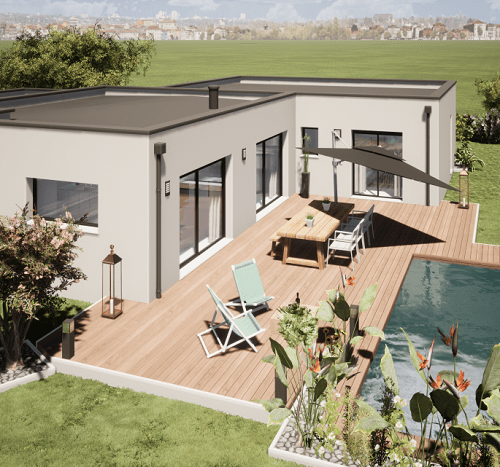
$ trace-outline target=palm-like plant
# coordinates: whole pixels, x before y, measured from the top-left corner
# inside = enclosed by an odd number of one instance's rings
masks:
[[[455,156],[455,162],[460,165],[465,166],[470,172],[474,172],[476,169],[476,164],[478,164],[482,167],[486,166],[485,165],[484,161],[480,159],[474,154],[469,146],[469,141],[463,141],[461,147],[456,151]]]

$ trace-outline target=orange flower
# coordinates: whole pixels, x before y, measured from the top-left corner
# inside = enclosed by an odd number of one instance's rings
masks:
[[[435,389],[439,389],[443,386],[443,382],[441,381],[441,377],[438,373],[436,380],[433,379],[432,376],[429,376],[430,382],[431,387]]]
[[[419,369],[422,370],[426,368],[428,361],[426,358],[417,351],[417,356],[420,358],[421,362],[419,366]]]
[[[430,370],[431,366],[433,350],[433,348],[435,341],[435,337],[429,349],[429,351],[427,357],[422,356],[417,350],[417,355],[421,361],[419,368],[421,370],[425,369],[426,367]]]
[[[457,380],[456,385],[457,389],[461,392],[465,391],[469,386],[471,383],[471,381],[469,380],[465,380],[464,382],[464,373],[461,369],[460,372],[459,377]]]
[[[314,372],[315,373],[319,373],[321,369],[321,368],[319,360],[316,360],[315,364],[312,364],[314,365],[310,367],[310,370]]]
[[[347,284],[353,286],[355,285],[354,281],[355,277],[349,277],[347,280]]]
[[[440,333],[442,342],[447,346],[449,346],[451,345],[454,332],[454,325],[452,325],[450,329],[450,333],[449,335],[445,335],[438,327],[438,332]]]

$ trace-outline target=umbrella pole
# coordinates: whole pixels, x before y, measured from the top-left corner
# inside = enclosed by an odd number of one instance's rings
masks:
[[[337,203],[338,203],[337,187],[337,174],[336,170],[337,166],[337,163],[335,159],[334,158],[332,162],[333,168],[333,175],[334,195],[334,202]]]

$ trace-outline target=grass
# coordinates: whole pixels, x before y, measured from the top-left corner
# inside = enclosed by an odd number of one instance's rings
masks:
[[[500,214],[499,210],[500,190],[500,145],[492,145],[476,143],[470,143],[470,147],[478,158],[483,160],[485,164],[484,168],[479,167],[476,171],[469,174],[470,194],[470,202],[475,203],[480,203],[479,215],[476,242],[489,244],[500,245]],[[444,199],[450,201],[458,201],[458,193],[449,190]],[[459,184],[459,177],[458,173],[454,173],[450,182],[451,186],[458,188]]]
[[[129,84],[136,86],[158,86],[237,75],[294,76],[350,78],[422,79],[457,80],[457,113],[484,114],[474,83],[476,78],[491,79],[500,68],[500,41],[263,41],[257,41],[156,41],[157,52],[145,77],[141,74],[132,76]],[[0,41],[0,50],[10,47],[13,41]]]
[[[14,388],[0,395],[0,404],[2,408],[0,456],[2,467],[43,466],[194,466],[218,467],[283,466],[296,464],[268,457],[267,450],[280,426],[268,427],[261,423],[230,415],[196,405],[113,387],[94,381],[57,373],[49,378]]]

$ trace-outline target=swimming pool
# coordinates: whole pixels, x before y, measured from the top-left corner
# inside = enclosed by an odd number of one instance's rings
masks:
[[[442,344],[437,326],[447,335],[452,325],[459,321],[458,332],[458,350],[456,371],[463,370],[466,378],[471,380],[471,385],[463,394],[468,396],[469,401],[466,411],[469,420],[476,415],[475,390],[482,380],[483,372],[493,347],[500,342],[500,270],[417,259],[413,259],[411,263],[385,331],[386,340],[381,342],[375,358],[368,373],[360,395],[369,403],[378,410],[382,405],[375,400],[380,397],[383,378],[379,363],[387,345],[393,357],[400,390],[400,396],[409,402],[415,392],[426,393],[426,386],[414,368],[409,354],[407,340],[400,328],[404,329],[414,344],[417,351],[425,356],[435,335],[436,336],[431,369],[431,374],[435,379],[438,372],[444,369],[453,370],[453,359],[451,348]],[[420,424],[413,422],[408,406],[405,413],[408,428],[412,434],[420,434]],[[458,421],[466,423],[462,414]]]

